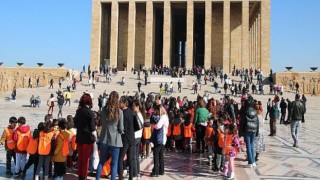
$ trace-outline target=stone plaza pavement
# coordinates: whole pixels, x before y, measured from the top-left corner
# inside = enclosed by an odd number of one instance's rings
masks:
[[[277,124],[277,136],[273,137],[269,137],[269,124],[266,120],[264,129],[265,133],[266,151],[259,156],[259,161],[256,169],[250,169],[245,167],[245,152],[239,154],[236,160],[236,179],[242,180],[255,179],[320,179],[320,132],[318,129],[320,125],[319,117],[320,113],[320,109],[318,104],[320,97],[307,96],[307,107],[306,122],[302,126],[300,136],[299,148],[292,148],[292,139],[290,133],[290,126],[286,126]],[[12,116],[25,116],[29,125],[34,129],[39,122],[43,121],[44,117],[47,112],[47,108],[46,103],[51,93],[55,93],[58,89],[58,85],[55,83],[55,89],[49,89],[46,87],[35,89],[17,89],[17,102],[10,102],[10,92],[0,94],[0,125],[1,133],[8,123],[8,119]],[[212,172],[211,168],[207,165],[207,159],[205,154],[196,154],[165,152],[165,175],[154,179],[222,179],[219,175]],[[88,90],[94,93],[94,105],[93,109],[97,111],[97,97],[105,90],[109,93],[114,90],[118,91],[120,95],[125,91],[134,94],[137,90],[137,85],[138,81],[136,76],[128,72],[120,72],[115,76],[110,84],[103,83],[99,83],[94,91],[91,87],[87,86],[87,78],[82,82],[78,83],[76,92],[72,92],[72,101],[71,106],[64,106],[63,113],[64,116],[75,114],[79,99],[84,91]],[[192,81],[196,79],[190,76],[186,76],[188,82],[182,85],[182,93],[177,93],[177,84],[174,85],[174,91],[173,96],[187,96],[189,100],[195,100],[196,96],[191,89]],[[153,179],[149,175],[153,166],[151,157],[142,161],[141,168],[142,179]],[[11,179],[5,176],[5,151],[3,146],[0,146],[0,179]],[[40,108],[33,108],[29,107],[29,100],[32,94],[41,96],[42,104]],[[208,82],[208,85],[202,85],[199,95],[203,95],[205,91],[210,93],[211,97],[218,98],[223,96],[219,94],[212,94],[213,90],[212,83]],[[159,84],[149,84],[145,86],[142,80],[142,91],[146,92],[159,92]],[[254,95],[254,98],[261,100],[264,106],[270,95]],[[286,98],[294,99],[294,93],[289,92],[285,92],[283,97]],[[66,175],[65,179],[76,179],[76,173]],[[123,86],[118,85],[122,77],[126,77],[126,84]],[[32,179],[32,168],[29,168],[27,179]],[[59,109],[55,108],[54,113],[54,118],[57,114]],[[65,88],[68,82],[64,82],[63,87]],[[266,93],[270,87],[265,86]],[[239,102],[239,97],[234,99]],[[101,76],[100,80],[104,81]],[[220,83],[220,79],[216,80]]]

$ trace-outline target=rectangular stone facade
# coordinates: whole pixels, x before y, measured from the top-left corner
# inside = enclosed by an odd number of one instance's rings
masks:
[[[221,67],[225,72],[230,73],[234,67],[239,68],[247,68],[260,69],[267,73],[270,69],[270,0],[156,0],[92,0],[92,20],[91,67],[95,68],[107,62],[106,59],[110,60],[110,67],[116,67],[120,70],[143,67],[150,68],[154,66],[155,52],[163,52],[160,61],[163,66],[170,66],[173,64],[182,64],[189,69],[195,64],[199,64],[205,68],[216,67]],[[199,12],[203,11],[204,22],[201,22],[204,28],[203,34],[196,34],[194,27],[194,21],[199,21],[199,19],[195,19],[196,10]],[[156,38],[156,31],[155,26],[161,21],[157,21],[156,13],[163,10],[163,34],[159,35],[164,40],[160,42],[159,38]],[[185,18],[185,25],[182,26],[184,34],[172,34],[178,32],[172,31],[175,27],[173,18]],[[171,10],[174,8],[178,11],[182,9],[187,13],[182,15]],[[204,4],[204,8],[199,10],[195,7],[200,3]],[[158,43],[160,43],[161,50],[154,50]],[[182,59],[176,58],[177,54],[182,57],[183,62],[176,63]],[[197,37],[204,38],[197,41],[200,44],[195,44]],[[196,48],[200,47],[204,47],[203,52]],[[199,63],[199,56],[204,59]],[[174,38],[183,38],[178,40]],[[161,7],[158,5],[162,3]]]

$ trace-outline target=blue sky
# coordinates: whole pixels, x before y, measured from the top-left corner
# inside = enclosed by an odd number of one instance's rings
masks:
[[[47,66],[57,66],[57,63],[61,62],[65,63],[67,67],[71,67],[79,69],[90,61],[91,5],[91,0],[1,0],[0,9],[0,61],[4,62],[6,66],[16,66],[16,62],[24,62],[26,66],[36,66],[36,62],[43,62]],[[272,0],[271,13],[271,66],[276,71],[283,71],[285,66],[293,66],[294,70],[309,71],[309,66],[319,66],[320,58],[320,0]]]

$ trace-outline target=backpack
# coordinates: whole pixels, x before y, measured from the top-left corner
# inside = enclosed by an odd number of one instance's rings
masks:
[[[69,145],[71,141],[71,138],[65,138],[63,134],[59,133],[59,134],[58,136],[62,139],[63,143],[62,150],[61,148],[62,154],[64,157],[68,156],[69,152]]]
[[[37,152],[38,146],[38,138],[35,139],[31,137],[28,144],[26,151],[30,154],[35,154]]]
[[[18,150],[20,151],[24,151],[26,150],[29,143],[30,133],[31,135],[30,129],[29,131],[25,133],[21,133],[20,131],[17,131],[18,136],[18,140],[16,145]]]
[[[53,131],[48,133],[40,132],[39,136],[39,140],[38,151],[39,155],[49,155],[52,151],[53,147],[52,149],[53,144],[52,139],[54,135]]]

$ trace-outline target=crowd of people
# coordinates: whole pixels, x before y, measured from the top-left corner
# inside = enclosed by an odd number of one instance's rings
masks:
[[[6,166],[8,175],[13,175],[17,177],[25,177],[28,169],[34,164],[33,179],[40,179],[39,174],[42,169],[44,179],[51,177],[62,179],[66,172],[76,170],[79,179],[85,179],[89,176],[94,176],[98,179],[103,176],[108,176],[112,179],[124,179],[124,169],[128,169],[129,179],[140,179],[140,160],[152,156],[154,166],[149,177],[157,177],[165,174],[164,154],[168,151],[178,152],[186,152],[191,154],[204,153],[208,156],[208,165],[215,172],[228,179],[235,179],[235,158],[245,145],[247,155],[248,167],[252,168],[256,167],[259,155],[265,150],[264,133],[264,124],[269,114],[270,120],[270,136],[276,136],[276,123],[279,118],[281,124],[291,124],[291,134],[294,141],[294,147],[299,147],[298,133],[306,110],[306,98],[297,94],[293,103],[288,98],[286,103],[284,99],[280,100],[281,93],[274,95],[274,99],[268,101],[266,116],[264,117],[262,102],[252,96],[257,90],[252,87],[251,94],[249,84],[253,85],[253,71],[234,69],[232,75],[242,77],[238,85],[219,69],[212,68],[207,71],[200,68],[195,68],[188,73],[195,75],[197,80],[193,86],[194,90],[198,88],[197,84],[201,84],[202,77],[207,85],[207,80],[212,81],[215,89],[215,78],[221,78],[225,91],[223,98],[217,99],[211,98],[208,93],[203,96],[198,95],[196,101],[190,101],[187,97],[173,96],[173,83],[160,85],[160,93],[152,93],[146,94],[140,90],[134,95],[125,92],[121,95],[114,90],[109,94],[105,91],[98,99],[98,111],[93,111],[92,95],[85,91],[81,98],[75,116],[68,115],[65,119],[62,113],[62,106],[67,104],[69,97],[69,106],[71,97],[70,91],[64,94],[58,90],[57,95],[59,111],[56,120],[52,117],[55,99],[52,93],[48,102],[49,109],[44,121],[39,123],[37,128],[32,131],[24,117],[10,117],[8,127],[4,130],[0,143],[5,144],[7,161]],[[184,75],[188,70],[163,67],[155,68],[150,73],[174,73]],[[259,69],[255,74],[258,86],[263,85],[262,79],[263,73]],[[88,70],[89,77],[94,79],[97,72]],[[238,94],[242,97],[238,103],[232,98]],[[15,172],[11,172],[12,158],[15,163]],[[181,91],[181,84],[178,83],[178,91]],[[264,94],[264,90],[259,88],[259,93]],[[228,88],[231,93],[227,94]],[[105,70],[100,68],[100,72]],[[286,120],[286,111],[288,115]]]

